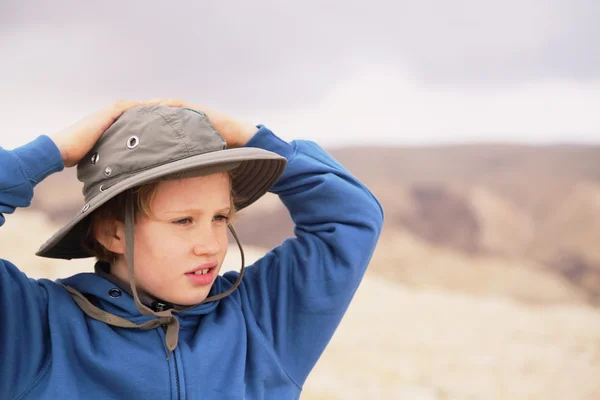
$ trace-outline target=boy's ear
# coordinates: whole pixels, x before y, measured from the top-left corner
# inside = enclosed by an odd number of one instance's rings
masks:
[[[125,254],[125,235],[123,222],[115,220],[103,220],[94,225],[94,236],[99,243],[108,250],[117,254]]]

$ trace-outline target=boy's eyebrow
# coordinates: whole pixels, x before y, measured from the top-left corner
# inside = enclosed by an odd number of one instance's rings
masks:
[[[174,210],[168,211],[164,214],[202,214],[206,212],[205,210],[199,209],[183,209],[179,210]],[[229,205],[215,211],[218,212],[226,213],[230,212],[231,208]]]

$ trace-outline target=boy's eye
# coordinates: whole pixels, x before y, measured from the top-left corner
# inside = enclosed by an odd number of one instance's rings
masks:
[[[187,218],[183,218],[172,222],[175,224],[180,225],[187,225],[187,224],[192,222],[192,219],[188,217]]]
[[[229,219],[229,217],[224,215],[218,215],[214,217],[215,221],[220,222],[227,222]]]

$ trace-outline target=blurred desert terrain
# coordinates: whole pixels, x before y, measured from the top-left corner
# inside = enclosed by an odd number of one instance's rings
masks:
[[[341,326],[307,382],[302,399],[600,399],[600,147],[563,145],[547,146],[465,145],[418,148],[352,148],[331,150],[333,155],[377,194],[386,212],[384,231],[367,274]],[[0,253],[34,277],[59,277],[91,269],[93,260],[63,262],[38,258],[32,254],[56,229],[83,206],[74,168],[48,178],[37,187],[32,207],[7,216],[7,223],[0,230]],[[251,261],[294,233],[288,213],[276,197],[271,194],[241,214],[237,229]],[[225,266],[237,270],[239,262],[233,245]]]

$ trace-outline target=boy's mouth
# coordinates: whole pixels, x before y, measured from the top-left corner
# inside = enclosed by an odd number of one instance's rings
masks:
[[[214,262],[206,263],[198,266],[192,270],[185,273],[185,275],[192,279],[195,283],[200,284],[207,284],[212,282],[213,272],[219,264],[215,260]]]
[[[205,274],[208,270],[216,268],[218,264],[217,261],[212,261],[214,262],[211,262],[199,265],[195,268],[185,273],[188,274],[193,274],[198,273],[199,275],[202,271],[206,271]]]
[[[209,272],[210,270],[210,268],[205,269],[199,270],[198,270],[193,273],[196,275],[203,275]]]

